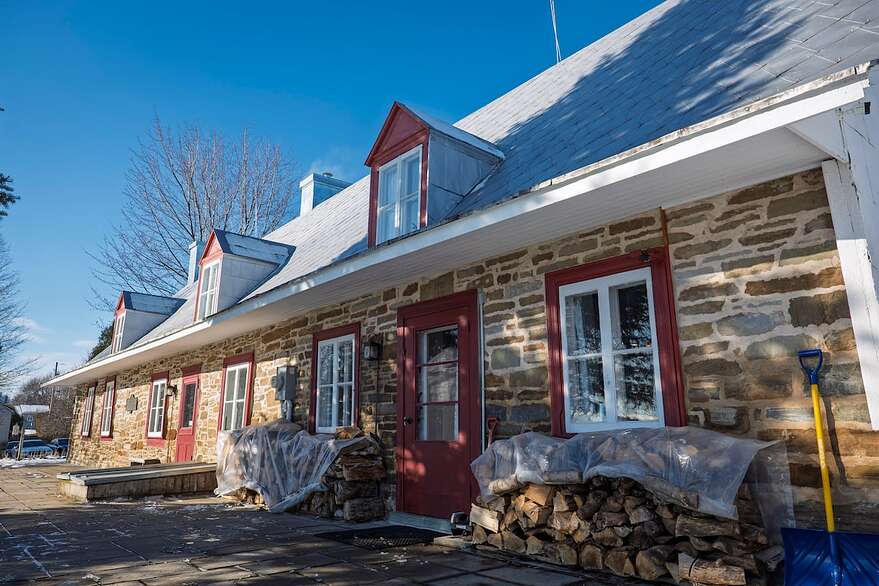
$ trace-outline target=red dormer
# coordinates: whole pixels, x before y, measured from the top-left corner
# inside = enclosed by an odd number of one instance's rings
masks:
[[[455,209],[456,205],[505,160],[503,153],[493,144],[456,127],[414,110],[395,101],[365,162],[371,169],[368,243],[370,247],[395,239],[445,219]]]
[[[183,299],[126,291],[122,291],[116,305],[114,316],[114,322],[110,349],[111,353],[116,353],[126,348],[139,339],[179,309],[184,303]]]

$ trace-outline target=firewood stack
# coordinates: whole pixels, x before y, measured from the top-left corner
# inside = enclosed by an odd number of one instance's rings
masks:
[[[636,576],[646,580],[680,584],[745,585],[765,584],[781,558],[781,547],[769,545],[745,485],[740,491],[737,503],[741,519],[736,521],[699,513],[680,504],[699,495],[680,495],[675,503],[665,496],[660,497],[629,478],[614,479],[598,476],[580,484],[509,486],[509,492],[486,501],[479,497],[471,510],[474,544],[557,564],[611,572],[619,576]]]
[[[340,518],[348,521],[361,522],[383,518],[385,513],[380,484],[386,475],[379,443],[372,437],[368,435],[366,440],[358,442],[342,449],[331,467],[321,479],[329,491],[313,493],[303,504],[300,510],[328,518]],[[336,434],[336,439],[348,439],[364,435],[358,428],[339,428]]]

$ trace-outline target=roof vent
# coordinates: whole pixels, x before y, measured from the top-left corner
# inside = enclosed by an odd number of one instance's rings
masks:
[[[351,183],[334,178],[331,172],[325,172],[321,174],[311,173],[302,179],[299,185],[301,191],[300,210],[299,215],[302,216],[309,212],[316,206],[334,195],[350,185]]]

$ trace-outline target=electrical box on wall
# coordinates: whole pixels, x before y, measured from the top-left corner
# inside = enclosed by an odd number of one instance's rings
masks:
[[[283,366],[277,368],[277,374],[271,378],[271,385],[275,390],[275,398],[279,401],[292,401],[295,399],[296,389],[298,382],[298,369],[293,366]]]

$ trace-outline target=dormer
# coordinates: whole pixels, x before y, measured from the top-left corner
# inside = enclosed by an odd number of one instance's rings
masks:
[[[504,159],[504,154],[494,144],[395,101],[365,162],[371,168],[370,189],[369,246],[375,246],[444,220],[457,204],[499,166]]]
[[[149,332],[183,305],[183,299],[127,291],[123,291],[116,305],[111,343],[111,352],[116,353],[126,348]]]
[[[237,303],[283,265],[293,253],[294,247],[280,243],[220,230],[214,230],[209,237],[200,260],[195,315],[195,321],[204,319]]]

